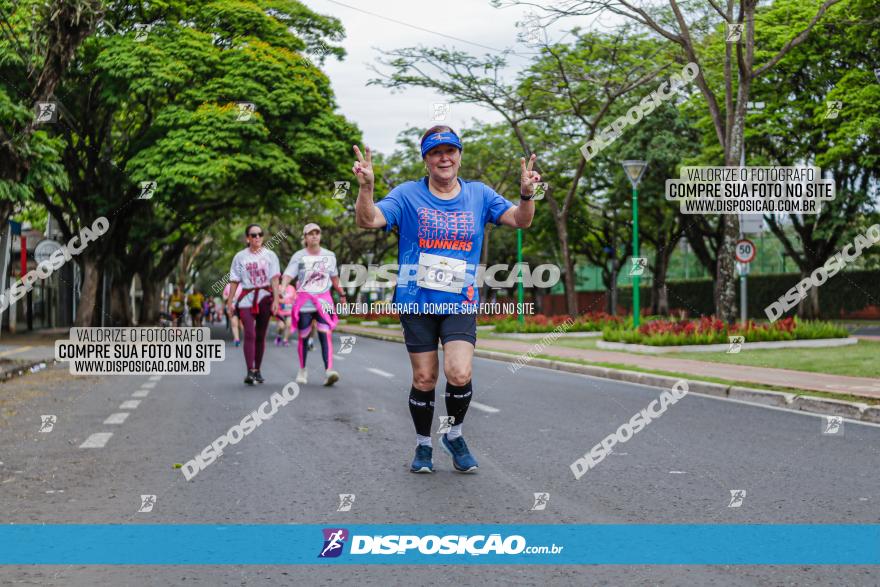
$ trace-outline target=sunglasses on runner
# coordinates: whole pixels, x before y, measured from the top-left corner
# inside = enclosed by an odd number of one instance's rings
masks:
[[[252,238],[261,238],[263,235],[262,231],[258,233],[250,233],[248,236]]]

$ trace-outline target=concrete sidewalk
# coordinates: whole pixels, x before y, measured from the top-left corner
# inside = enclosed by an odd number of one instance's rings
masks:
[[[852,395],[880,399],[880,380],[875,379],[760,367],[705,362],[688,359],[677,359],[668,355],[662,356],[638,355],[623,352],[579,349],[549,344],[539,353],[541,354],[596,363],[611,363],[653,370],[688,374],[697,378],[706,377],[738,382],[790,388],[794,390],[807,390]],[[523,354],[533,350],[539,341],[480,339],[478,334],[477,349]],[[402,339],[402,331],[398,328],[367,327],[356,325],[343,325],[339,330],[356,334],[369,334]]]

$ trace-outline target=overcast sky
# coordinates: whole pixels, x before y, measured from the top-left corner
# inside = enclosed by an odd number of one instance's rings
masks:
[[[386,153],[394,151],[397,134],[409,126],[425,128],[437,123],[431,119],[433,104],[447,101],[443,97],[423,88],[411,88],[392,94],[390,90],[376,86],[367,86],[367,81],[377,76],[366,65],[376,63],[379,51],[415,46],[444,46],[482,55],[492,50],[463,42],[470,41],[499,51],[509,47],[523,56],[511,55],[507,79],[512,80],[518,68],[528,63],[529,57],[535,51],[516,38],[521,31],[515,23],[526,20],[527,7],[497,9],[490,6],[488,0],[446,0],[442,3],[411,0],[393,0],[371,1],[346,0],[342,3],[332,0],[302,0],[308,7],[317,13],[338,18],[345,28],[346,37],[342,44],[347,53],[345,61],[327,60],[323,68],[329,77],[342,113],[361,128],[366,144]],[[458,129],[475,118],[484,121],[498,121],[498,115],[476,105],[451,104],[449,113],[444,123]],[[461,39],[457,41],[414,28],[419,27]],[[564,35],[558,27],[550,33],[558,39]],[[566,21],[565,29],[574,27],[575,21]]]

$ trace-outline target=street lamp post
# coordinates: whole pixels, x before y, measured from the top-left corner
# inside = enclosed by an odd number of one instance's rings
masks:
[[[638,185],[642,177],[647,166],[647,162],[640,160],[626,160],[621,163],[632,186],[633,231],[633,258],[639,257],[638,204]],[[639,290],[640,282],[640,275],[634,272],[633,277],[633,313],[634,327],[638,329],[640,322],[640,294]]]

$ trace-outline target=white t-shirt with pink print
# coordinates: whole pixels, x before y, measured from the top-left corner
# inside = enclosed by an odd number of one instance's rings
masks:
[[[263,247],[256,253],[252,252],[249,247],[235,254],[232,262],[230,272],[230,282],[240,282],[234,298],[239,299],[241,289],[251,289],[261,287],[271,287],[271,277],[280,277],[280,265],[277,255],[272,251]],[[255,297],[253,292],[245,296],[238,304],[238,308],[251,308]],[[259,290],[257,303],[263,299],[272,295],[270,291]]]

